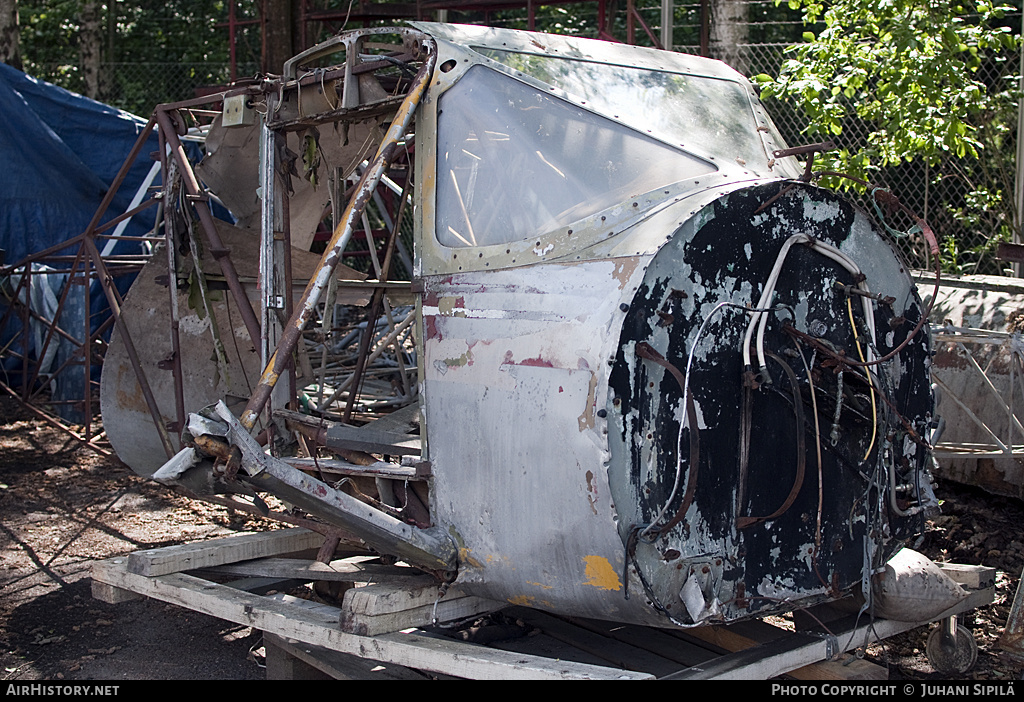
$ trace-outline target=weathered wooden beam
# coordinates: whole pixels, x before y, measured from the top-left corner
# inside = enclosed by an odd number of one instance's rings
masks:
[[[373,637],[350,634],[342,631],[324,615],[292,602],[280,602],[180,573],[151,577],[141,576],[127,571],[127,558],[115,558],[93,564],[94,580],[236,623],[341,652],[410,668],[433,671],[470,679],[527,679],[536,680],[581,679],[650,679],[652,675],[519,653],[512,653],[432,636],[421,632],[385,634]]]
[[[669,677],[676,679],[767,679],[827,660],[853,648],[861,646],[866,641],[877,641],[920,626],[923,622],[902,622],[884,619],[870,620],[855,615],[830,626],[831,635],[805,632],[789,633],[774,641],[743,649],[703,665],[680,672]],[[991,603],[995,589],[990,587],[974,591],[957,605],[934,617],[932,622]],[[689,630],[696,633],[702,630]]]
[[[179,545],[132,553],[127,558],[127,568],[132,573],[149,577],[263,557],[273,556],[319,547],[325,538],[321,535],[299,527],[266,532],[241,534],[199,543]]]
[[[199,569],[204,572],[240,576],[256,576],[280,578],[292,580],[372,583],[384,580],[395,583],[403,583],[413,579],[418,580],[423,578],[423,572],[410,567],[401,567],[355,562],[344,559],[335,560],[329,563],[312,560],[285,558],[263,558],[256,560],[228,564]]]

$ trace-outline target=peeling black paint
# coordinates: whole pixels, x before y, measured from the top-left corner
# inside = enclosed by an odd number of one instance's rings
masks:
[[[739,453],[744,389],[740,346],[750,317],[729,307],[710,322],[694,359],[689,385],[701,415],[699,474],[693,505],[684,519],[658,540],[657,549],[636,548],[638,561],[659,600],[680,613],[679,592],[688,571],[677,563],[711,555],[725,560],[722,582],[705,591],[705,598],[717,594],[727,619],[755,611],[792,608],[778,603],[784,589],[787,597],[823,598],[823,592],[846,592],[861,582],[869,523],[877,549],[874,565],[884,562],[921,524],[921,518],[897,516],[889,506],[887,465],[897,464],[897,483],[917,485],[926,452],[903,457],[905,428],[900,418],[876,395],[873,421],[869,385],[850,367],[842,373],[827,358],[783,331],[790,314],[771,312],[764,347],[778,358],[767,363],[771,381],[751,392],[749,460],[744,501],[735,504],[741,474]],[[875,259],[895,256],[880,235],[852,234],[856,210],[836,195],[810,186],[774,183],[722,197],[677,230],[655,258],[626,315],[610,383],[609,415],[620,434],[629,459],[610,466],[609,479],[635,496],[636,515],[620,515],[624,544],[631,528],[652,523],[669,500],[676,477],[677,445],[681,446],[683,469],[676,492],[659,523],[665,524],[680,506],[689,472],[689,429],[679,436],[680,384],[659,366],[632,355],[636,344],[647,342],[683,372],[696,331],[716,304],[725,300],[755,306],[785,239],[800,232],[838,248],[857,235],[856,249]],[[774,302],[794,309],[796,329],[819,337],[853,360],[858,358],[843,286],[858,282],[844,267],[804,244],[792,247],[778,280]],[[933,408],[927,367],[928,341],[924,331],[893,360],[873,369],[894,408],[915,427],[922,429]],[[895,312],[885,304],[873,304],[879,356],[896,347],[915,326],[922,312],[916,291],[890,344],[885,343]],[[785,503],[797,479],[798,432],[802,433],[805,474],[792,505],[780,516],[739,530],[737,518],[768,516]],[[871,291],[891,294],[909,282],[870,279]],[[860,297],[853,297],[851,310],[863,334],[866,329]],[[654,556],[669,549],[681,552],[681,560],[669,565]],[[817,411],[818,434],[805,363],[811,364]],[[795,408],[790,377],[796,377],[801,413]],[[761,213],[756,210],[785,188],[790,188]],[[821,449],[821,499],[820,510],[817,446]],[[872,269],[870,260],[857,262],[866,273]],[[839,421],[834,420],[842,381]]]

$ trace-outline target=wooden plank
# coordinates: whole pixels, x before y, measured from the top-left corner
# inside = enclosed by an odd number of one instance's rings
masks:
[[[1015,262],[1024,262],[1024,245],[1007,242],[1000,242],[997,246],[996,255],[997,259],[1004,261]]]
[[[300,581],[291,579],[252,577],[246,577],[223,583],[225,585],[237,589],[264,595],[271,591],[277,591],[291,588],[304,584]]]
[[[419,436],[387,431],[379,431],[365,427],[351,427],[343,425],[335,425],[327,427],[324,443],[328,448],[342,448],[389,455],[421,455],[421,441]]]
[[[773,641],[785,636],[788,632],[759,620],[739,622],[726,626],[719,625],[715,626],[697,627],[680,632],[681,637],[699,640],[717,647],[725,651],[732,652],[740,651]]]
[[[952,444],[941,443],[931,452],[937,458],[980,457],[1019,457],[1024,456],[1024,445],[1012,445],[1010,452],[1005,451],[994,445],[970,444]]]
[[[888,680],[888,668],[863,659],[859,659],[852,655],[847,655],[843,660],[825,661],[803,667],[786,674],[800,680]]]
[[[850,595],[838,600],[825,602],[806,608],[792,611],[796,628],[809,628],[845,617],[860,611],[862,602]]]
[[[124,589],[105,583],[93,580],[91,584],[91,591],[92,597],[108,604],[118,604],[124,602],[142,599],[142,596],[129,590]]]
[[[650,675],[645,673],[629,672],[612,666],[608,666],[607,661],[587,651],[581,650],[543,633],[536,633],[526,637],[494,642],[491,647],[511,654],[524,655],[537,655],[550,660],[558,660],[572,664],[579,664],[605,667],[609,670],[618,670],[624,674],[639,675]]]
[[[423,572],[410,567],[390,566],[361,562],[351,559],[337,559],[328,564],[317,561],[287,558],[262,558],[254,560],[196,569],[197,573],[204,573],[243,576],[272,577],[310,582],[319,581],[375,583],[380,582],[400,583],[411,579],[420,581],[424,576]]]
[[[418,577],[399,583],[386,582],[350,590],[346,594],[343,607],[354,614],[375,614],[392,613],[432,604],[438,599],[439,586],[437,580],[421,572]],[[443,599],[455,599],[465,596],[457,587],[451,587]]]
[[[299,607],[308,612],[316,614],[324,623],[335,625],[340,621],[341,613],[340,608],[323,602],[303,599],[286,593],[276,593],[273,595],[268,595],[265,599],[286,603],[294,607]]]
[[[384,666],[379,662],[365,659],[264,632],[263,636],[267,659],[267,680],[321,679],[362,680],[424,680],[427,675],[401,666]],[[319,678],[309,673],[307,669],[314,669],[322,674]],[[297,666],[294,661],[302,663]]]
[[[419,402],[417,401],[369,423],[365,426],[374,430],[395,432],[402,434],[409,434],[415,426],[421,424],[421,418]]]
[[[681,666],[678,662],[662,657],[647,650],[585,628],[537,610],[519,609],[517,613],[517,618],[538,629],[547,635],[572,647],[584,651],[613,666],[628,670],[647,672],[657,676],[663,676],[678,671]]]
[[[705,646],[676,636],[676,630],[664,630],[622,623],[582,618],[570,618],[570,621],[577,625],[647,651],[686,667],[694,666],[712,659],[725,652],[725,649],[711,650]]]
[[[265,680],[287,681],[331,680],[332,676],[323,670],[292,654],[276,642],[285,640],[263,631],[262,635],[265,658]]]
[[[948,563],[938,563],[939,568],[955,582],[969,589],[974,589],[994,587],[995,581],[996,569],[991,567],[972,565]]]
[[[391,455],[420,455],[422,442],[418,435],[408,433],[410,421],[416,419],[418,407],[413,404],[413,410],[404,408],[393,413],[396,417],[390,420],[385,417],[360,427],[324,421],[320,418],[289,410],[276,410],[274,416],[294,425],[305,426],[323,432],[323,443],[328,447]]]
[[[867,617],[854,615],[831,626],[832,635],[813,635],[803,632],[792,633],[770,643],[756,645],[722,657],[701,666],[682,671],[669,677],[676,679],[767,679],[817,663],[862,645],[866,641],[877,641],[920,626],[923,622],[902,622],[876,618],[872,623]],[[931,620],[937,620],[991,603],[994,593],[994,587],[972,592],[965,600]],[[693,629],[689,633],[703,630]]]
[[[425,477],[417,473],[415,466],[407,466],[379,461],[365,465],[360,465],[334,459],[289,457],[281,460],[287,464],[302,470],[332,474],[352,476],[379,477],[400,480],[421,480]]]
[[[128,556],[128,568],[131,573],[150,577],[210,566],[215,566],[233,562],[299,551],[320,546],[323,541],[323,536],[305,529],[294,528],[257,533],[246,533],[193,544],[186,544],[135,552]]]
[[[794,633],[778,641],[767,644],[755,645],[741,649],[734,653],[723,656],[700,666],[691,668],[669,677],[673,679],[728,679],[739,680],[748,679],[765,680],[827,658],[827,644],[825,640],[813,637],[808,634]]]
[[[962,277],[948,274],[943,274],[940,284],[940,288],[966,288],[986,291],[1005,292],[1019,294],[1024,294],[1024,282],[1019,279],[1002,276],[976,275]],[[935,271],[927,271],[915,270],[910,272],[913,279],[918,283],[930,283],[934,286],[935,276]]]
[[[729,651],[741,651],[777,641],[792,634],[787,631],[763,621],[754,620],[729,625],[690,629],[686,631],[687,635],[718,645]],[[844,661],[823,661],[803,666],[787,672],[788,676],[801,680],[888,679],[888,672],[885,668],[866,661],[851,658]],[[815,607],[818,618],[824,621],[831,621],[849,616],[849,611],[842,607],[835,608],[833,617],[829,612],[831,603]]]
[[[419,632],[387,634],[373,637],[359,636],[344,632],[324,619],[323,615],[306,611],[304,607],[239,591],[185,574],[176,573],[154,577],[145,577],[129,572],[126,558],[116,558],[94,564],[92,576],[95,580],[236,623],[333,650],[416,669],[427,670],[472,679],[651,679],[650,675],[596,666],[547,659],[520,653],[511,653],[447,639],[442,640]]]
[[[408,579],[402,583],[381,583],[350,589],[345,594],[342,607],[341,629],[347,632],[369,636],[411,628],[431,625],[435,616],[442,622],[456,620],[504,608],[507,604],[471,596],[467,596],[456,588],[450,588],[442,599],[438,599],[438,582],[429,576],[421,576],[417,579]]]
[[[431,624],[431,611],[420,607],[423,612],[421,618],[423,624],[409,623],[416,618],[416,612],[401,612],[385,613],[363,620],[369,622],[365,629],[370,631],[351,631],[347,632],[362,635],[375,635],[414,628]],[[345,614],[342,608],[318,602],[301,599],[284,593],[278,593],[268,597],[277,601],[290,603],[312,612],[316,612],[326,620],[337,625],[341,624]],[[448,603],[446,607],[438,606],[437,613],[440,621],[447,621],[445,615],[448,610],[456,613],[450,619],[459,619],[465,616],[471,616],[476,612],[470,611],[471,603],[479,598],[463,597]],[[384,624],[390,620],[394,620],[392,624]],[[491,605],[496,604],[488,601]]]
[[[344,611],[341,623],[342,630],[355,634],[366,636],[374,636],[407,629],[432,626],[435,616],[439,623],[456,621],[496,611],[506,607],[504,603],[472,596],[467,596],[454,599],[445,599],[438,602],[436,608],[432,604],[399,611],[374,614],[354,614]]]

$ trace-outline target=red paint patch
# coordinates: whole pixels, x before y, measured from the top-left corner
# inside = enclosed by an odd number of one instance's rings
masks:
[[[554,365],[549,361],[542,359],[539,356],[535,358],[525,359],[518,363],[517,365],[526,366],[554,368]]]
[[[424,325],[426,337],[429,339],[434,339],[441,340],[443,337],[437,325],[437,320],[436,316],[430,315],[424,315]]]
[[[513,353],[510,349],[506,353],[502,362],[501,366],[510,365],[528,366],[535,367],[554,368],[553,363],[539,357],[525,359],[521,361],[517,362],[513,360]]]

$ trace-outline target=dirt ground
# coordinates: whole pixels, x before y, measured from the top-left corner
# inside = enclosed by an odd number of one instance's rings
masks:
[[[203,502],[193,502],[138,477],[121,464],[100,457],[65,434],[37,420],[14,401],[0,397],[0,678],[6,681],[47,680],[161,680],[264,679],[263,652],[260,632],[149,599],[110,605],[91,598],[89,570],[91,562],[140,550],[267,528],[263,521]],[[996,567],[996,602],[964,617],[962,623],[973,631],[980,652],[976,667],[957,680],[1020,680],[1024,665],[998,647],[1024,562],[1024,504],[948,483],[939,483],[942,514],[933,520],[917,549],[935,560]],[[869,648],[868,659],[889,667],[889,679],[946,680],[931,668],[924,653],[927,628],[921,628]]]
[[[69,436],[33,418],[13,400],[0,399],[0,677],[4,680],[51,680],[264,679],[259,632],[149,599],[109,605],[92,598],[89,574],[91,562],[143,549],[201,540],[259,528],[261,522],[206,503],[190,501],[137,476],[122,464],[104,459]]]

